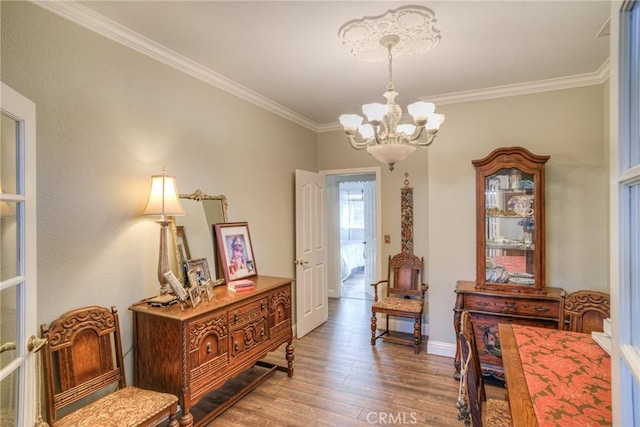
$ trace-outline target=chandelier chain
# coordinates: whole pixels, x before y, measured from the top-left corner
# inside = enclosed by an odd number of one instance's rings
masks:
[[[388,66],[389,82],[392,86],[393,85],[392,81],[392,54],[391,49],[392,51],[392,47],[390,44],[388,47]]]

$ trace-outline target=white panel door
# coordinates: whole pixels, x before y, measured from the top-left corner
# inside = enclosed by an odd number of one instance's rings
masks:
[[[29,338],[38,336],[36,303],[37,299],[36,276],[36,220],[35,105],[2,82],[0,93],[0,305],[0,426],[32,426],[36,419],[35,359],[31,352],[33,348],[29,343]]]
[[[300,170],[296,170],[295,179],[296,201],[296,307],[297,337],[300,338],[328,320],[327,265],[326,234],[325,225],[325,177],[317,173]]]

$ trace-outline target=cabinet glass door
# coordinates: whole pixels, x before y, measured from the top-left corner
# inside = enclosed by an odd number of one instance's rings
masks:
[[[545,292],[544,252],[544,167],[550,156],[538,156],[521,147],[498,148],[486,157],[472,162],[476,169],[477,202],[476,206],[477,224],[477,273],[476,284],[477,288],[526,292]]]
[[[504,168],[490,175],[485,180],[485,224],[486,246],[485,252],[486,264],[486,281],[494,283],[505,283],[531,286],[535,285],[535,245],[534,236],[535,220],[534,215],[535,211],[534,176],[515,168],[509,169]]]

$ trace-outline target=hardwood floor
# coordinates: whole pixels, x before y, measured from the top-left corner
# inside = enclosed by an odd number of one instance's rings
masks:
[[[294,378],[288,378],[284,372],[278,372],[207,426],[340,426],[395,425],[430,426],[464,426],[457,418],[456,405],[459,383],[453,379],[453,359],[426,354],[426,338],[420,353],[415,356],[412,347],[379,341],[374,348],[370,344],[370,300],[343,298],[330,300],[328,322],[294,343],[296,356],[294,363]],[[284,347],[268,356],[267,360],[281,365],[284,361]],[[489,398],[504,398],[504,389],[487,385],[487,393]]]

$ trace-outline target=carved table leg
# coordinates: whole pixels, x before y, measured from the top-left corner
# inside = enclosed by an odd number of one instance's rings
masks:
[[[293,361],[295,357],[294,348],[291,341],[287,345],[286,349],[287,371],[288,378],[289,377],[293,377],[294,374]]]
[[[460,331],[460,324],[461,312],[463,308],[464,304],[464,299],[463,295],[459,293],[456,297],[456,300],[454,308],[453,324],[455,333],[455,337],[456,349],[454,360],[454,369],[455,367],[454,379],[459,380],[460,378],[461,360],[460,349],[458,343],[458,334]]]
[[[377,319],[375,313],[373,313],[371,319],[371,345],[374,346],[375,344],[376,339],[377,323]]]
[[[420,320],[416,317],[414,324],[414,352],[415,354],[419,353],[419,348],[421,335]]]
[[[188,412],[183,414],[179,421],[180,427],[193,427],[193,416]]]

